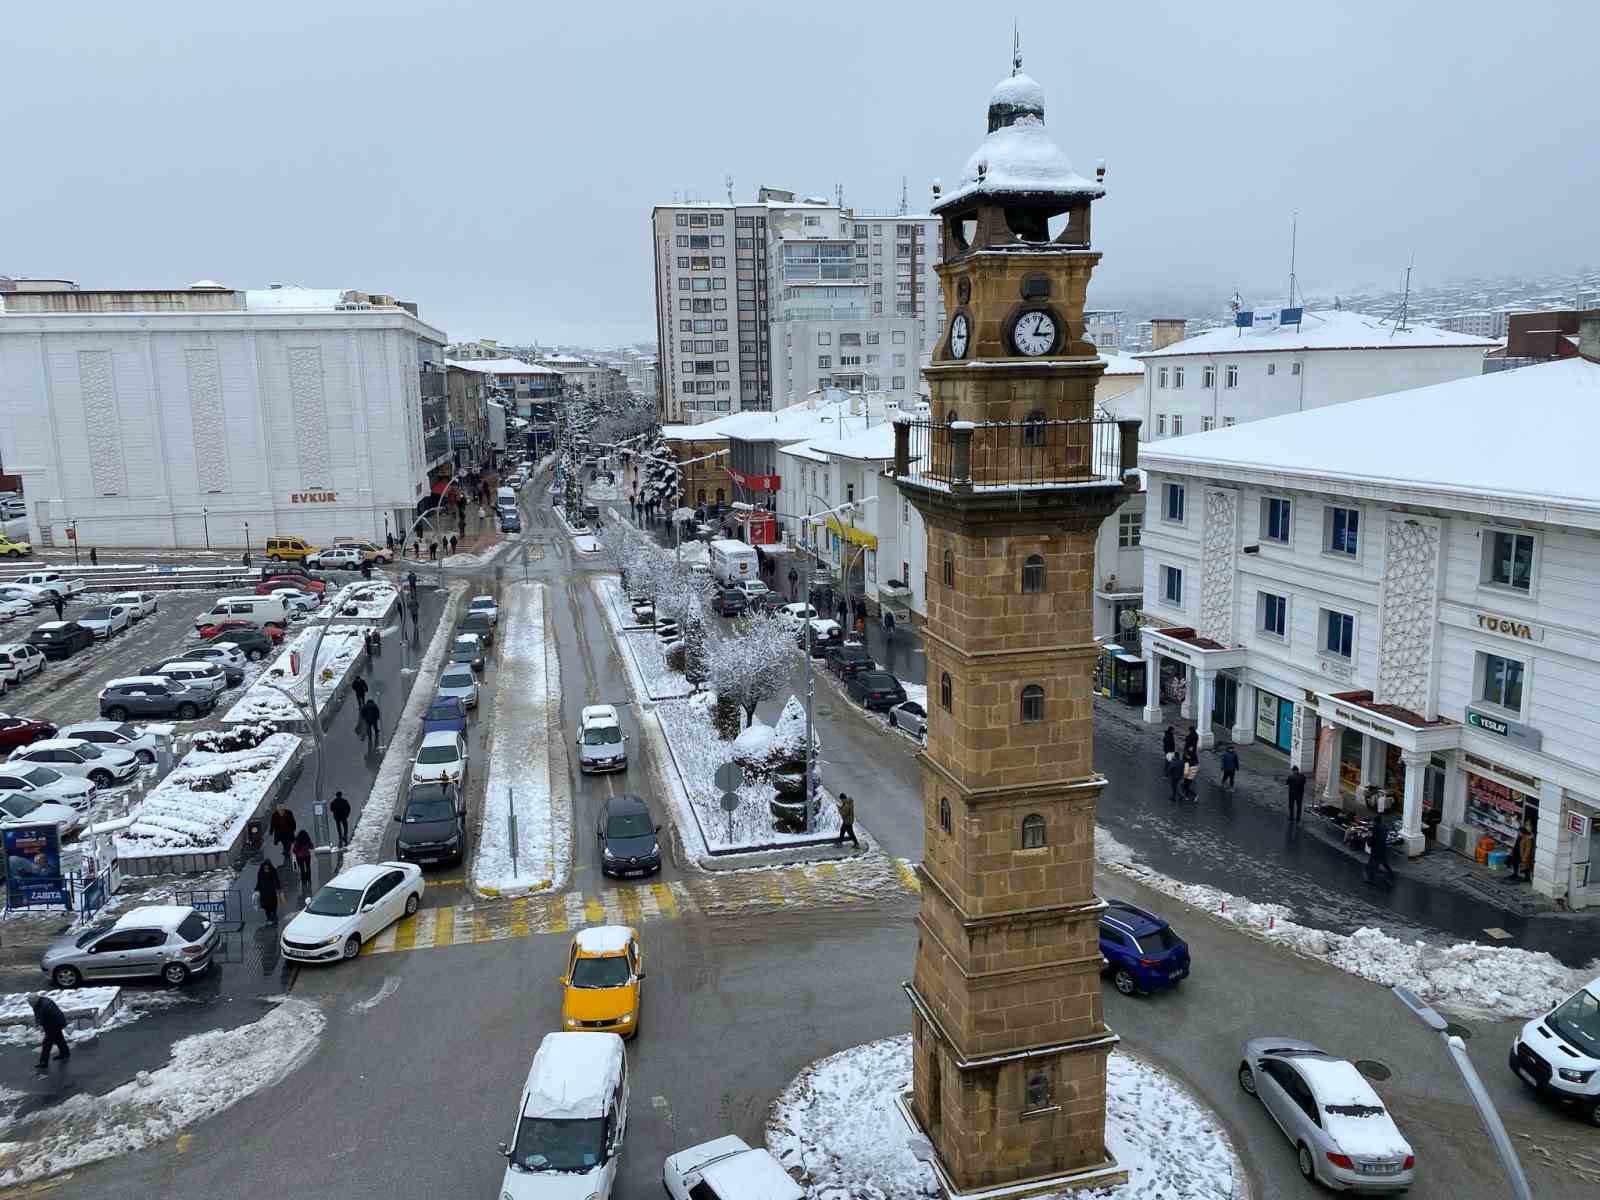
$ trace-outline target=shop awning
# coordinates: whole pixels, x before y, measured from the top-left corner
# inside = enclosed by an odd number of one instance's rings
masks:
[[[843,540],[853,544],[876,550],[878,546],[878,538],[869,532],[843,524],[835,516],[827,516],[826,521],[827,528]]]

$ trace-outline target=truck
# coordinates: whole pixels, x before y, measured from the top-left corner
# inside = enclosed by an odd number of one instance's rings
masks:
[[[708,546],[709,564],[713,577],[725,587],[732,587],[743,581],[758,578],[758,559],[755,549],[746,543],[731,539],[717,539],[711,541]]]
[[[69,579],[57,571],[37,571],[20,576],[10,581],[11,583],[35,588],[45,592],[52,592],[64,599],[85,591],[85,582],[81,579]]]

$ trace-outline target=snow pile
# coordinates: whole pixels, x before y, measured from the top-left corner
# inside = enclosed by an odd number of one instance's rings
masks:
[[[772,727],[757,720],[740,732],[733,742],[733,750],[735,755],[743,759],[766,758],[774,748],[775,733]]]
[[[1144,866],[1130,849],[1098,827],[1094,835],[1099,866],[1178,900],[1246,932],[1384,986],[1404,985],[1432,1004],[1460,1013],[1499,1019],[1526,1019],[1548,1010],[1595,975],[1596,967],[1568,968],[1548,953],[1466,942],[1442,948],[1421,941],[1407,942],[1366,926],[1346,936],[1293,921],[1293,911],[1284,905],[1255,902],[1211,886],[1181,882]]]
[[[472,568],[486,566],[503,553],[512,542],[502,542],[490,546],[474,554],[459,553],[446,557],[443,561],[443,565],[450,568]]]
[[[1099,195],[1104,190],[1075,173],[1066,154],[1052,140],[1042,120],[1031,115],[1022,115],[1011,125],[1001,127],[988,134],[963,167],[959,188],[940,203],[947,206],[953,198],[971,190],[981,190],[992,193],[1045,191],[1056,193]]]
[[[130,824],[116,835],[117,852],[123,856],[157,854],[214,852],[231,846],[248,818],[258,811],[268,790],[297,759],[302,740],[298,735],[275,732],[252,748],[221,752],[191,749],[170,775],[140,801],[130,815]]]
[[[533,891],[552,886],[565,877],[571,849],[571,809],[552,799],[551,717],[559,713],[560,691],[559,661],[548,649],[543,584],[517,584],[508,586],[500,628],[501,650],[492,709],[494,723],[483,803],[483,819],[475,850],[472,875],[474,889],[488,895]],[[513,869],[509,817],[514,800],[517,826],[516,865]]]
[[[598,553],[601,547],[597,539],[589,535],[580,535],[574,538],[574,547],[578,553],[588,555]]]
[[[181,1130],[216,1115],[287,1077],[311,1056],[325,1027],[325,1017],[316,1005],[300,999],[283,998],[261,1019],[234,1029],[202,1033],[174,1042],[169,1063],[101,1096],[76,1094],[0,1131],[6,1140],[5,1166],[0,1171],[0,1185],[10,1187],[123,1154],[136,1152],[170,1139]]]
[[[680,672],[673,671],[666,663],[664,646],[652,626],[642,629],[624,630],[618,636],[624,643],[622,650],[631,661],[644,690],[641,700],[663,700],[688,696],[692,691],[692,687]]]
[[[399,604],[399,591],[393,584],[373,581],[348,584],[336,594],[320,613],[338,617],[377,621],[386,620]]]
[[[1040,110],[1044,110],[1044,93],[1041,85],[1025,73],[1018,72],[1003,79],[996,85],[991,94],[990,105],[1001,104]]]
[[[370,631],[370,626],[330,625],[307,628],[286,644],[278,659],[268,668],[228,712],[223,720],[231,723],[263,721],[303,724],[306,718],[300,706],[270,684],[283,688],[302,705],[308,705],[312,652],[320,635],[322,641],[317,660],[316,715],[320,719],[351,669],[358,663],[365,652],[365,637]],[[300,656],[300,675],[292,673],[291,656],[294,652]]]
[[[884,1200],[920,1200],[940,1194],[934,1170],[913,1156],[906,1143],[913,1135],[893,1102],[911,1088],[912,1074],[911,1038],[907,1034],[851,1048],[812,1064],[785,1089],[768,1112],[766,1146],[786,1169],[799,1169],[801,1185],[813,1200],[860,1196]],[[1232,1196],[1245,1173],[1221,1124],[1176,1080],[1137,1058],[1113,1052],[1107,1066],[1107,1147],[1130,1177],[1124,1186],[1072,1193],[1093,1200],[1183,1200]]]

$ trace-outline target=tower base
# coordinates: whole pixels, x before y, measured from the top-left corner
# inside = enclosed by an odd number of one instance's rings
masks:
[[[930,1138],[920,1125],[912,1109],[912,1093],[908,1092],[895,1096],[894,1108],[905,1124],[908,1138],[914,1138],[926,1148],[916,1156],[928,1163],[937,1177],[942,1194],[952,1200],[1018,1200],[1022,1198],[1092,1188],[1108,1188],[1128,1182],[1128,1174],[1108,1151],[1104,1163],[1063,1173],[1025,1179],[987,1188],[961,1191],[946,1170]]]

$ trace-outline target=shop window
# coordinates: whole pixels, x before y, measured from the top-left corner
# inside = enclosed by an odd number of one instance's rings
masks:
[[[1481,578],[1484,583],[1528,593],[1531,589],[1535,552],[1535,539],[1532,534],[1501,530],[1486,530],[1483,537],[1484,555]]]
[[[1023,688],[1021,694],[1021,720],[1025,723],[1036,723],[1043,720],[1044,711],[1044,690],[1040,685],[1030,684]]]
[[[954,560],[952,550],[948,547],[944,549],[942,558],[943,578],[944,585],[951,588],[955,586]]]
[[[1046,844],[1046,822],[1041,814],[1030,814],[1024,817],[1021,826],[1021,849],[1032,849],[1043,848]]]
[[[952,815],[950,802],[947,797],[941,797],[939,804],[939,822],[941,830],[948,835],[952,831]]]
[[[1525,665],[1520,661],[1489,653],[1478,653],[1477,658],[1477,698],[1482,702],[1519,714],[1522,710]]]
[[[940,701],[941,707],[948,711],[952,709],[952,683],[951,676],[947,672],[941,674],[940,685]]]
[[[1022,592],[1027,593],[1041,593],[1045,590],[1046,580],[1046,567],[1044,558],[1038,554],[1027,556],[1022,571]]]

